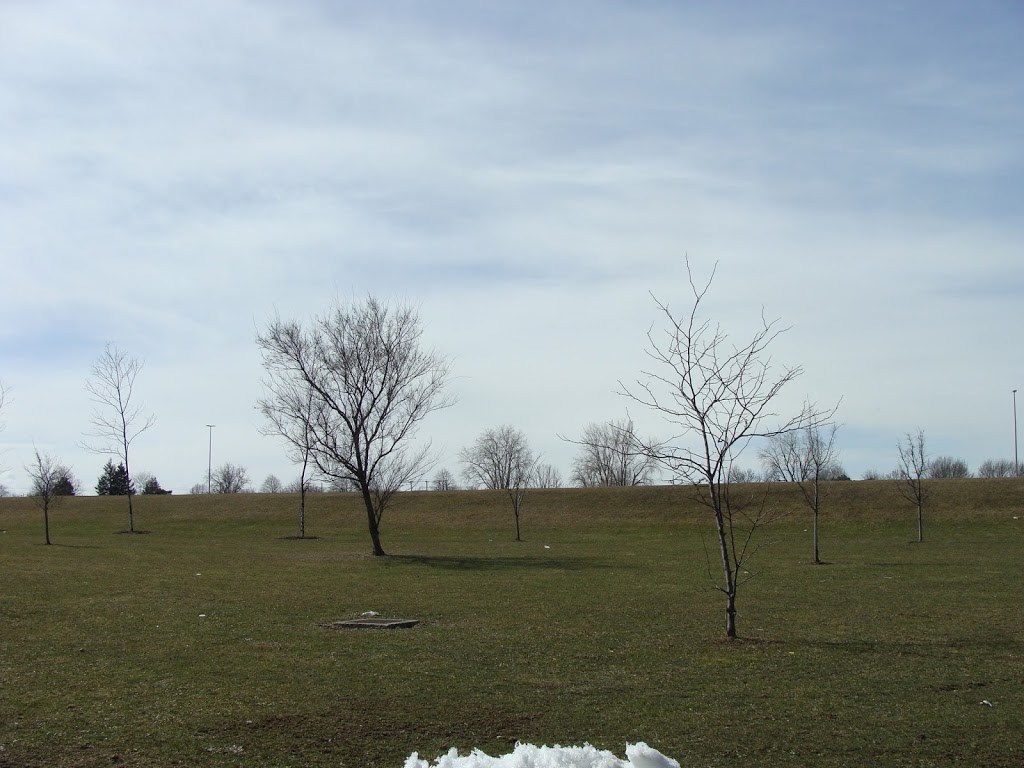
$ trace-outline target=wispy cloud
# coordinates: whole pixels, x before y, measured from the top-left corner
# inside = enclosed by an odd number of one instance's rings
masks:
[[[255,436],[259,368],[253,330],[273,312],[307,317],[338,295],[372,292],[420,304],[432,340],[457,356],[461,405],[438,417],[436,441],[454,452],[492,422],[518,422],[564,470],[573,450],[553,437],[625,410],[613,389],[642,363],[643,334],[654,317],[649,292],[677,302],[686,299],[684,255],[703,271],[721,265],[710,309],[740,332],[765,309],[794,325],[778,355],[805,365],[801,386],[823,401],[844,397],[844,420],[858,435],[859,451],[886,453],[908,422],[948,433],[949,444],[976,462],[999,452],[1005,426],[997,407],[982,417],[970,401],[1013,386],[1023,371],[990,332],[1012,326],[1013,298],[1020,298],[1024,161],[1016,127],[1024,121],[1023,13],[1013,4],[910,3],[849,5],[740,3],[725,7],[662,3],[500,4],[193,2],[162,6],[109,0],[85,4],[70,1],[0,5],[0,241],[6,290],[0,308],[0,377],[20,391],[4,441],[51,440],[68,461],[89,466],[72,448],[86,417],[77,398],[91,359],[110,338],[144,356],[161,437],[144,461],[166,485],[185,490],[196,479],[190,456],[213,420],[223,457],[285,475],[280,448]]]

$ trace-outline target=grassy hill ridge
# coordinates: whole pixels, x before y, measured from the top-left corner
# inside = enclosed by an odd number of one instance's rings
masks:
[[[524,506],[524,525],[562,526],[595,522],[628,521],[699,522],[707,510],[698,503],[694,490],[686,486],[647,486],[626,488],[588,488],[538,489],[529,491]],[[511,513],[505,493],[494,491],[412,491],[399,493],[381,523],[385,532],[390,521],[412,524],[442,524],[446,526],[501,526]],[[245,493],[231,495],[135,496],[135,505],[142,519],[171,520],[195,518],[234,519],[280,517],[285,521],[298,514],[298,495]],[[1024,511],[1024,478],[924,481],[927,494],[926,517],[933,520],[961,520],[976,517],[1000,517]],[[892,481],[841,481],[827,483],[823,515],[836,520],[890,521],[914,512]],[[362,499],[354,493],[308,494],[307,511],[310,526],[363,518]],[[85,515],[116,519],[126,504],[124,497],[71,497],[63,499],[53,512],[55,520],[76,520]],[[810,514],[795,483],[773,483],[768,486],[769,503],[788,515],[799,516]],[[40,513],[33,498],[0,498],[0,521],[20,519]],[[756,496],[765,492],[764,484],[734,484],[734,493]]]

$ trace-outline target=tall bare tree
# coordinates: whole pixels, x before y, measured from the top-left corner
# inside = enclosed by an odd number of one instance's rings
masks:
[[[446,468],[442,468],[436,472],[432,481],[432,486],[434,490],[447,491],[458,490],[458,485],[455,477],[451,471]]]
[[[135,533],[134,523],[129,455],[131,446],[135,439],[156,423],[153,414],[145,414],[141,405],[134,398],[135,381],[143,366],[142,362],[110,342],[94,364],[86,388],[96,406],[91,417],[91,430],[85,433],[87,440],[81,447],[94,453],[120,457],[129,480],[128,505],[129,533]]]
[[[742,582],[749,578],[748,562],[757,549],[753,534],[772,519],[773,511],[764,501],[753,505],[741,504],[729,492],[730,467],[752,438],[777,435],[824,421],[821,415],[803,411],[795,416],[781,417],[772,410],[779,393],[803,371],[797,366],[774,371],[768,348],[785,329],[762,316],[762,323],[747,341],[734,343],[720,327],[700,317],[701,307],[715,275],[699,286],[687,261],[693,303],[689,311],[680,315],[655,298],[664,326],[660,332],[649,330],[647,353],[654,365],[631,386],[620,384],[621,393],[659,413],[678,436],[665,442],[646,444],[646,453],[669,471],[674,479],[692,484],[701,502],[712,512],[721,564],[721,577],[713,583],[726,598],[725,625],[727,638],[736,638],[737,594]]]
[[[523,432],[510,425],[502,426],[485,430],[470,447],[465,448],[459,453],[466,479],[472,485],[494,490],[505,490],[510,499],[515,521],[516,541],[521,541],[520,515],[526,492],[534,479],[539,458],[533,453]]]
[[[979,478],[996,478],[1013,477],[1016,473],[1016,467],[1012,460],[1005,459],[1001,460],[993,459],[989,459],[982,462],[979,466],[977,474]]]
[[[592,423],[586,426],[580,438],[572,441],[581,447],[573,462],[572,482],[580,487],[599,486],[633,486],[650,484],[656,465],[652,458],[644,449],[644,444],[637,438],[632,420],[622,419],[599,423]]]
[[[825,493],[824,482],[834,478],[838,472],[836,439],[838,426],[834,424],[820,426],[811,424],[800,430],[774,435],[767,442],[760,454],[769,477],[797,483],[803,497],[812,512],[812,538],[813,560],[814,564],[821,564],[819,540],[819,516]],[[812,406],[806,406],[806,411],[812,411]]]
[[[900,493],[908,501],[916,507],[917,517],[918,543],[923,542],[923,510],[927,496],[923,481],[927,476],[929,465],[927,457],[925,434],[919,427],[915,434],[907,433],[904,438],[898,445],[899,463],[893,475]]]
[[[537,489],[560,488],[563,484],[561,474],[557,467],[549,463],[538,463],[535,469],[531,485]]]
[[[334,481],[354,484],[363,497],[374,555],[385,556],[379,532],[382,515],[402,485],[423,475],[434,462],[429,444],[415,448],[413,441],[417,428],[427,415],[454,402],[442,393],[450,374],[450,360],[436,351],[422,348],[422,326],[418,315],[410,306],[389,306],[373,297],[347,304],[337,303],[307,326],[275,318],[257,338],[267,376],[259,407],[274,432],[302,435],[308,424],[310,454],[319,474]]]
[[[41,453],[38,448],[34,448],[34,462],[25,467],[31,481],[31,488],[30,495],[35,498],[44,515],[44,532],[46,545],[51,545],[49,526],[49,512],[64,496],[73,495],[62,492],[62,487],[71,475],[70,470],[58,462],[54,457],[47,453]]]
[[[250,481],[247,470],[244,466],[225,463],[212,472],[212,492],[219,494],[234,494],[246,492],[250,489]]]
[[[966,461],[962,458],[950,456],[938,456],[929,461],[928,470],[928,477],[932,479],[964,479],[972,477],[970,470]]]
[[[271,494],[278,494],[283,492],[283,484],[277,476],[273,474],[269,474],[262,483],[259,490],[260,493]]]

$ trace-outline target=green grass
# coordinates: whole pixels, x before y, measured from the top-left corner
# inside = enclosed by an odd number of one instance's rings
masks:
[[[764,532],[766,542],[739,597],[741,641],[725,642],[723,602],[709,587],[703,540],[711,525],[680,489],[563,490],[531,493],[524,508],[522,543],[514,543],[511,514],[500,495],[481,492],[405,494],[382,523],[387,558],[372,558],[358,499],[350,495],[313,497],[305,541],[286,539],[297,531],[297,502],[289,496],[138,498],[136,524],[149,535],[118,535],[127,522],[123,499],[70,498],[51,515],[52,547],[42,546],[42,516],[26,498],[0,501],[0,766],[399,766],[412,750],[432,758],[451,746],[505,753],[515,742],[592,744],[621,754],[625,741],[644,740],[688,766],[1024,766],[1024,518],[1024,482],[1006,481],[933,482],[923,545],[909,543],[916,535],[911,508],[885,483],[836,483],[821,530],[824,566],[810,566],[808,520],[792,489],[782,488],[775,502],[792,514]],[[423,622],[412,630],[329,630],[320,625],[368,610]]]

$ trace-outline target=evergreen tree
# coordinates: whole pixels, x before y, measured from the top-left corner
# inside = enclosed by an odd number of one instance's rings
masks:
[[[114,466],[112,460],[108,460],[96,485],[96,493],[101,496],[114,495],[118,496],[122,495],[135,494],[134,486],[123,463]]]
[[[53,487],[53,496],[76,496],[79,489],[78,482],[69,468],[58,465],[55,469],[55,481]]]
[[[147,495],[166,495],[171,493],[171,491],[163,489],[155,476],[147,478],[142,490],[142,494]]]

